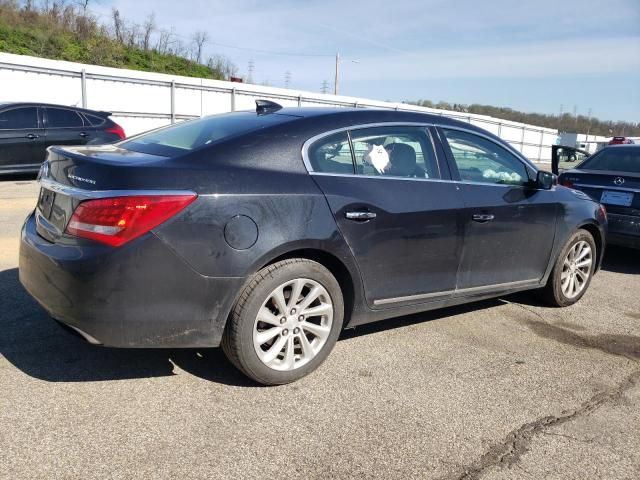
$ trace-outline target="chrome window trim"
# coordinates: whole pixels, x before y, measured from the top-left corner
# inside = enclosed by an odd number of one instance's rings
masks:
[[[310,146],[317,141],[334,134],[369,128],[386,127],[397,127],[402,126],[427,128],[434,125],[430,123],[418,122],[378,122],[374,123],[358,124],[331,130],[318,134],[306,140],[303,145],[302,150],[302,156],[305,167],[310,174],[321,174],[325,172],[315,172],[310,163],[308,154]],[[355,173],[351,175],[341,174],[342,175],[353,177],[366,177],[368,176]],[[388,177],[391,178],[405,178],[403,177]],[[427,132],[431,138],[430,132]],[[353,157],[353,148],[351,148]],[[434,150],[434,154],[436,154],[435,149]]]
[[[405,302],[409,301],[424,300],[435,298],[453,296],[464,296],[469,294],[490,292],[510,288],[533,286],[539,285],[540,279],[529,279],[523,280],[483,286],[472,287],[436,292],[399,297],[380,299],[374,300],[373,303],[376,306]]]
[[[39,111],[41,107],[36,106],[32,105],[24,105],[22,106],[17,106],[11,107],[1,111],[0,114],[14,110],[21,109],[31,108],[35,108],[36,110],[38,126],[34,127],[26,128],[9,128],[5,129],[0,127],[0,131],[24,131],[43,130],[45,126],[39,126],[41,122],[40,121],[40,113]]]
[[[148,196],[167,195],[196,195],[195,192],[188,190],[146,190],[142,189],[136,190],[118,190],[114,189],[106,190],[87,190],[61,184],[58,182],[47,179],[39,179],[40,187],[81,200],[109,198],[144,195]]]
[[[303,162],[308,173],[313,175],[344,176],[363,178],[372,177],[355,173],[351,175],[345,174],[335,174],[328,172],[316,172],[312,167],[309,158],[309,149],[312,144],[319,140],[328,136],[346,131],[349,135],[352,130],[390,126],[393,127],[403,126],[416,127],[421,127],[426,130],[432,144],[434,154],[438,159],[438,154],[434,142],[433,136],[427,128],[432,127],[443,129],[452,129],[468,133],[479,136],[505,149],[532,170],[536,175],[539,170],[535,165],[520,152],[519,152],[504,139],[504,145],[484,133],[458,126],[444,125],[439,123],[427,122],[377,122],[375,123],[358,124],[331,130],[318,134],[306,140],[304,143],[301,151]],[[407,178],[407,177],[376,176],[375,178],[402,179],[409,180],[427,181],[432,179]],[[504,185],[487,182],[458,182],[460,183],[481,184],[503,186]],[[438,161],[438,170],[442,178],[442,172]],[[350,142],[353,157],[354,152]],[[511,187],[516,187],[519,185],[511,185]]]
[[[308,173],[313,176],[345,177],[350,178],[356,177],[360,179],[393,180],[411,181],[448,183],[460,185],[477,185],[510,188],[531,189],[529,188],[535,188],[527,185],[519,185],[503,184],[487,182],[475,182],[459,180],[453,180],[437,178],[421,178],[403,177],[384,175],[377,176],[371,175],[349,174],[340,173],[320,172],[312,171]]]
[[[636,193],[640,193],[640,189],[631,188],[627,188],[615,186],[594,185],[588,184],[584,184],[576,183],[572,186],[582,188],[593,188],[605,190],[614,190],[619,191]]]

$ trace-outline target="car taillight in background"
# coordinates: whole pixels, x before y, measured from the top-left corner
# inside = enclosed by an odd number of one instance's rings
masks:
[[[570,188],[574,188],[574,184],[572,181],[562,178],[559,183],[560,183],[560,185]]]
[[[80,203],[74,212],[66,228],[68,234],[90,239],[115,247],[122,245],[146,233],[175,215],[189,205],[198,197],[195,193],[186,195],[157,195],[133,196],[88,200]]]
[[[126,136],[124,130],[121,126],[114,122],[114,125],[110,127],[105,129],[105,132],[117,135],[120,139],[124,139]]]

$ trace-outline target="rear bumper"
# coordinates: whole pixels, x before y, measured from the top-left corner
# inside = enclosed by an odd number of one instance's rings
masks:
[[[615,214],[608,214],[609,226],[609,231],[607,237],[608,244],[617,245],[640,249],[640,217],[636,216]]]
[[[92,243],[50,243],[38,235],[35,229],[35,220],[33,214],[27,218],[22,230],[19,263],[19,278],[26,290],[56,319],[79,331],[88,341],[114,347],[213,347],[219,345],[228,313],[244,279],[207,277],[198,274],[151,232],[120,248],[113,248]]]

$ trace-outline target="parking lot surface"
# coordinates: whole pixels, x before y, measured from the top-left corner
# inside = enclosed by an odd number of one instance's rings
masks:
[[[220,350],[119,350],[90,346],[60,327],[29,297],[18,282],[18,236],[23,219],[36,203],[37,185],[27,178],[0,181],[0,478],[357,478],[512,479],[571,478],[636,479],[640,477],[640,252],[612,248],[583,301],[567,309],[546,309],[527,294],[385,321],[344,332],[333,353],[318,371],[295,384],[271,388],[256,387],[231,367]]]

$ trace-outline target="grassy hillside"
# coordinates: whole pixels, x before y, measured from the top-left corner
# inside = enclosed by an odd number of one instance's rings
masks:
[[[10,53],[113,67],[205,78],[223,79],[223,72],[172,53],[162,53],[152,48],[145,49],[140,47],[137,40],[132,38],[125,42],[112,37],[103,26],[98,25],[95,20],[79,14],[75,9],[56,11],[26,10],[13,1],[0,0],[0,51]]]

